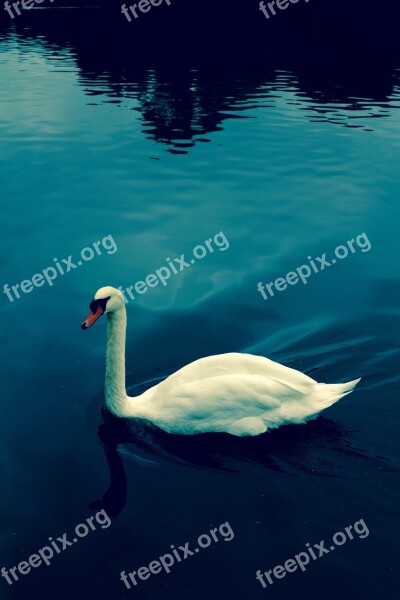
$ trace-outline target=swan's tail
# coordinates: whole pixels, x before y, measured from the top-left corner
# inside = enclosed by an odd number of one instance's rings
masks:
[[[349,382],[340,384],[330,384],[318,383],[315,392],[315,399],[320,411],[330,406],[348,394],[352,392],[361,379],[359,378]]]

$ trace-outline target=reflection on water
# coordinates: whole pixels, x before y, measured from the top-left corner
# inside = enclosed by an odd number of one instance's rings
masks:
[[[60,10],[33,11],[26,20],[16,22],[11,33],[5,29],[2,38],[3,52],[16,51],[20,60],[27,60],[25,72],[29,74],[40,56],[50,61],[59,73],[62,68],[77,70],[76,76],[90,106],[104,103],[139,113],[141,133],[168,146],[168,152],[184,154],[198,142],[208,142],[207,134],[221,130],[225,119],[252,118],[251,112],[261,108],[285,111],[288,127],[291,119],[309,118],[312,123],[329,123],[372,131],[375,119],[391,117],[393,109],[399,108],[399,82],[400,70],[394,58],[399,56],[398,39],[386,25],[386,37],[371,49],[371,39],[354,30],[348,40],[344,34],[340,45],[335,45],[334,61],[328,41],[333,34],[336,23],[325,22],[323,27],[317,28],[309,18],[313,13],[300,12],[303,38],[299,36],[299,25],[294,28],[293,19],[285,19],[285,29],[262,28],[258,20],[241,29],[242,36],[240,45],[235,37],[236,29],[225,31],[226,38],[213,33],[210,48],[205,48],[201,27],[194,28],[191,36],[183,30],[181,41],[155,36],[148,45],[148,28],[136,27],[134,36],[130,27],[123,27],[113,12],[95,11],[97,27],[93,27],[93,10],[62,11],[63,25],[60,29]],[[172,27],[180,27],[175,15],[167,24]],[[365,25],[374,21],[367,11],[364,15]],[[347,13],[347,26],[350,31],[352,23]],[[152,23],[158,33],[158,18]],[[184,43],[188,44],[187,52],[181,51]],[[251,38],[252,31],[262,35]]]
[[[238,439],[224,434],[205,434],[193,436],[181,436],[169,435],[149,425],[132,422],[121,421],[107,414],[104,408],[105,420],[98,429],[98,437],[104,448],[104,452],[110,474],[109,486],[102,498],[89,504],[96,509],[105,509],[110,518],[119,515],[125,507],[127,496],[127,478],[121,457],[148,468],[161,467],[165,461],[178,461],[185,465],[228,473],[248,472],[257,465],[277,473],[287,473],[294,476],[302,472],[318,476],[335,476],[337,457],[342,453],[349,457],[363,457],[363,453],[351,447],[350,434],[345,435],[340,426],[320,416],[317,422],[311,422],[307,425],[289,426],[255,438]]]

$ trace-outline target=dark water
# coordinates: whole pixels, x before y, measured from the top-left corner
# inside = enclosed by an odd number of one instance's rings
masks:
[[[399,244],[400,56],[395,11],[326,2],[293,5],[268,22],[251,3],[177,3],[155,9],[136,23],[124,23],[118,8],[33,10],[12,21],[2,14],[0,120],[2,171],[2,284],[15,285],[70,255],[77,264],[81,250],[111,235],[99,255],[31,292],[1,299],[2,417],[1,422],[1,566],[10,569],[62,534],[104,507],[112,519],[110,528],[100,528],[12,585],[0,579],[1,599],[83,599],[138,598],[179,599],[263,597],[316,599],[398,597],[399,433]],[[84,334],[79,327],[95,290],[104,285],[129,287],[183,253],[190,258],[193,248],[222,231],[229,243],[128,303],[127,384],[134,394],[194,359],[223,352],[244,351],[264,355],[330,383],[363,377],[358,389],[306,426],[289,426],[250,440],[221,435],[171,436],[110,418],[102,409],[106,323],[101,322]],[[160,556],[228,521],[236,535],[229,543],[221,541],[128,591],[119,579],[120,572],[137,570]],[[323,539],[362,519],[370,535],[350,541],[264,590],[255,578],[256,570],[267,571]],[[330,261],[336,247],[364,233],[371,247],[355,245],[356,252],[265,301],[257,290],[257,282],[271,282],[324,253]]]

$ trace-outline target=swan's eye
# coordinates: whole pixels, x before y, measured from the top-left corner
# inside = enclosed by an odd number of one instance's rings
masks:
[[[105,312],[107,303],[110,298],[111,297],[106,297],[108,298],[98,299],[99,300],[93,299],[90,304],[89,307],[92,313],[95,313],[99,307],[100,306],[103,310],[103,312]]]

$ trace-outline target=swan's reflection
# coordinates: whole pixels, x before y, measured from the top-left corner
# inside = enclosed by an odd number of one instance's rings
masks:
[[[110,481],[109,486],[102,498],[90,503],[90,507],[96,510],[104,509],[111,518],[121,513],[126,503],[127,493],[127,479],[123,464],[118,449],[118,435],[116,435],[118,427],[111,428],[106,422],[99,427],[98,436],[103,446],[110,474]]]
[[[345,452],[349,456],[364,457],[362,453],[352,447],[351,441],[352,435],[341,426],[325,417],[321,417],[304,425],[289,425],[258,436],[241,438],[221,433],[202,434],[186,436],[168,434],[152,425],[138,421],[116,418],[104,407],[101,409],[102,420],[96,433],[103,447],[110,474],[109,486],[102,498],[91,503],[91,507],[97,509],[104,508],[110,517],[116,516],[122,512],[127,499],[127,478],[122,459],[127,459],[148,468],[159,468],[161,463],[178,462],[187,466],[204,469],[210,469],[232,474],[247,471],[251,468],[261,475],[263,470],[267,469],[277,474],[284,473],[294,476],[338,476],[338,467],[337,454]],[[148,385],[142,384],[129,392],[137,394],[155,383],[153,379]]]

